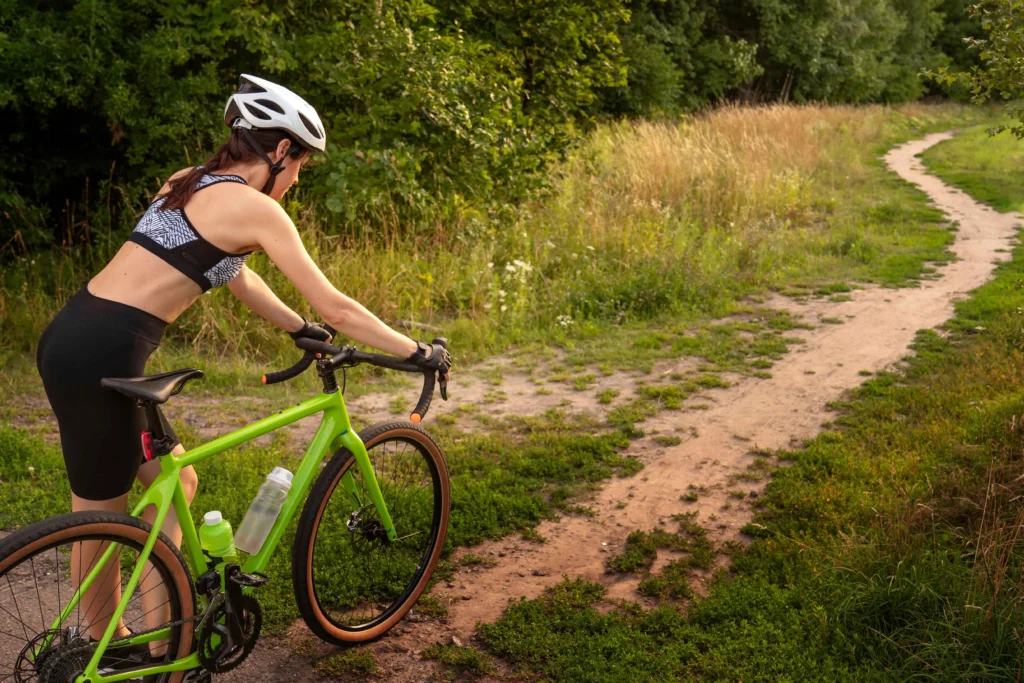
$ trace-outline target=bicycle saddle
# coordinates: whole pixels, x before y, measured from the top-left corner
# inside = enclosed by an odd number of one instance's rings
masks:
[[[131,378],[103,378],[100,383],[102,387],[114,390],[138,401],[159,404],[165,403],[171,396],[180,392],[188,380],[203,377],[203,372],[196,369],[183,369],[157,375]]]

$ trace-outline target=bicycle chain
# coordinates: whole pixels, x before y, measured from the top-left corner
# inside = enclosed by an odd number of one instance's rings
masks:
[[[202,623],[206,618],[220,602],[215,599],[211,603],[210,607],[203,614],[172,622],[166,623],[158,627],[146,630],[134,632],[130,638],[112,639],[107,647],[109,648],[119,643],[123,645],[129,644],[130,639],[157,631],[184,625],[184,624],[198,620]],[[61,659],[81,653],[91,653],[95,651],[95,644],[84,643],[83,645],[75,647],[68,647],[59,655]]]

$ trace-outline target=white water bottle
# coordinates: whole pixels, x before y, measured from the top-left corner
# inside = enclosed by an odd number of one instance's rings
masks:
[[[270,532],[280,512],[291,486],[293,474],[285,468],[276,467],[267,477],[250,506],[234,538],[236,548],[251,554],[258,553]]]

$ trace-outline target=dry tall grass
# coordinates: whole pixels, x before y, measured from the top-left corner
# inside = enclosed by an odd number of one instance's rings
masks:
[[[902,225],[913,218],[914,196],[889,182],[877,169],[876,155],[883,145],[929,126],[948,125],[983,114],[960,107],[892,107],[777,106],[757,108],[726,107],[679,123],[617,123],[600,126],[564,165],[553,170],[552,191],[517,211],[515,220],[499,222],[467,212],[458,225],[416,231],[414,235],[330,235],[331,216],[294,202],[289,206],[311,253],[333,282],[383,317],[442,322],[463,349],[483,352],[516,341],[561,334],[584,322],[640,319],[671,310],[719,312],[739,295],[760,288],[785,285],[798,278],[885,278],[885,255],[897,251],[918,252],[918,260],[935,255],[933,246],[900,234]],[[7,268],[0,294],[0,348],[30,350],[57,308],[103,264],[80,252],[56,253],[23,260]],[[207,354],[273,357],[287,348],[276,331],[270,330],[222,290],[202,298],[170,331],[171,338]],[[266,260],[256,256],[250,263],[286,300],[307,312],[294,290]],[[877,206],[889,207],[889,214],[873,215]]]

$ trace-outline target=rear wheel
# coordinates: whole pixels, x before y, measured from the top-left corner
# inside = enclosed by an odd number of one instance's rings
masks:
[[[294,545],[293,582],[299,610],[310,629],[322,639],[340,645],[368,642],[381,636],[402,619],[423,592],[443,549],[450,508],[450,492],[447,468],[439,448],[425,431],[410,422],[393,422],[373,426],[360,432],[398,537],[393,542],[387,538],[353,455],[345,448],[336,453],[319,476],[307,500],[300,519]],[[353,477],[355,496],[341,484],[346,474]]]
[[[89,641],[91,626],[107,622],[119,600],[110,590],[87,592],[62,621],[59,617],[75,593],[75,587],[109,546],[116,548],[110,560],[99,571],[99,578],[120,574],[122,590],[135,567],[152,527],[144,521],[126,515],[103,512],[78,512],[47,519],[22,529],[0,542],[0,683],[71,683],[83,672],[96,647]],[[158,628],[166,628],[165,645],[154,659],[166,663],[190,654],[195,603],[189,570],[179,552],[162,533],[157,539],[139,583],[129,598],[122,622],[137,634],[154,627],[152,614],[160,615]],[[100,668],[128,669],[143,663],[139,657],[124,658],[115,639],[105,653]],[[182,673],[162,674],[156,679],[161,683],[180,679]],[[72,555],[78,555],[77,572],[73,571]]]

